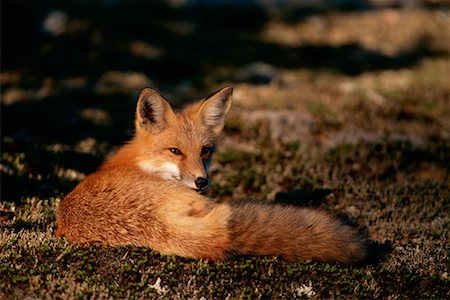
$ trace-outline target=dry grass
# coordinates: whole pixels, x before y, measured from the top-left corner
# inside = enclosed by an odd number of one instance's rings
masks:
[[[94,73],[55,74],[38,69],[39,60],[50,61],[45,53],[59,40],[47,41],[36,57],[20,67],[10,65],[1,72],[2,96],[2,129],[0,229],[0,298],[345,298],[449,298],[450,150],[450,15],[446,9],[425,9],[376,9],[364,11],[344,11],[316,12],[305,18],[287,21],[283,9],[269,15],[251,36],[236,41],[234,31],[220,30],[210,35],[176,15],[160,23],[179,39],[198,29],[201,40],[233,44],[231,57],[219,51],[210,57],[207,53],[192,57],[201,73],[187,74],[193,78],[174,81],[141,69],[131,72],[116,71],[101,63]],[[180,103],[226,84],[235,86],[233,108],[211,172],[213,183],[209,195],[219,201],[240,198],[324,208],[352,219],[365,229],[374,244],[375,257],[382,258],[370,264],[346,267],[309,261],[287,264],[278,258],[233,257],[221,263],[163,256],[143,248],[78,247],[55,237],[55,209],[63,196],[98,165],[108,153],[131,135],[136,90],[152,82],[166,89],[168,98]],[[125,44],[116,45],[132,68],[138,55],[140,64],[156,59],[165,68],[176,69],[185,55],[144,41],[125,42],[118,31],[117,38]],[[86,15],[73,19],[63,40],[90,34],[90,45],[102,53],[102,33],[107,32],[106,21],[98,19],[97,33]],[[171,55],[176,63],[164,65],[164,55]],[[306,55],[310,62],[299,59],[295,54]],[[257,23],[260,13],[251,12]],[[224,63],[216,61],[214,55],[224,59]],[[320,55],[311,55],[309,46]],[[146,67],[153,71],[154,64],[148,63]]]

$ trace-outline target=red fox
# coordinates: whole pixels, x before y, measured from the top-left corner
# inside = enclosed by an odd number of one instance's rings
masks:
[[[175,255],[199,259],[222,260],[231,255],[279,256],[288,261],[307,259],[348,264],[362,261],[367,255],[366,242],[356,229],[343,223],[326,212],[314,209],[240,201],[225,203],[215,202],[198,192],[208,188],[209,182],[207,173],[217,140],[224,126],[225,118],[232,101],[232,87],[225,87],[208,97],[175,112],[160,93],[150,88],[144,89],[139,96],[136,112],[134,137],[113,155],[94,173],[84,180],[61,201],[58,213],[57,235],[77,244],[128,245],[147,247],[166,255]]]

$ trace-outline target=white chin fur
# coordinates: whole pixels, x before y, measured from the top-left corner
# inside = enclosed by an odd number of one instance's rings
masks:
[[[196,190],[198,189],[196,185],[195,186],[195,182],[192,181],[182,180],[181,183],[190,188]]]
[[[182,177],[180,173],[179,169],[177,165],[172,163],[164,163],[160,165],[155,165],[149,162],[139,162],[138,166],[143,170],[143,171],[157,175],[163,179],[168,180],[175,180],[188,187],[196,190],[198,189],[193,180],[188,180]]]
[[[143,171],[151,173],[156,174],[162,178],[164,179],[171,180],[181,180],[181,175],[179,169],[176,164],[170,163],[164,163],[160,165],[155,165],[149,162],[142,162],[138,163],[138,165]]]

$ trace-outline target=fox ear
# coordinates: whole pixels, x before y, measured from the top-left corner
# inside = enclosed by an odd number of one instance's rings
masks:
[[[136,128],[137,130],[141,129],[149,131],[153,133],[158,133],[164,130],[170,117],[173,113],[169,103],[164,98],[159,92],[150,88],[146,88],[141,91],[138,100],[136,114]]]
[[[201,105],[199,109],[199,115],[205,125],[210,126],[217,137],[223,129],[225,122],[225,116],[229,109],[231,105],[232,101],[232,96],[233,88],[229,87],[225,87],[218,91],[207,97]]]

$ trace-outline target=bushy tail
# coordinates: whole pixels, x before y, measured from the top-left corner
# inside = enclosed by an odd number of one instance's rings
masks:
[[[233,253],[263,256],[278,255],[289,261],[296,261],[304,259],[313,259],[321,261],[348,264],[361,261],[367,256],[366,241],[355,228],[343,223],[326,212],[314,209],[265,204],[236,202],[232,204],[232,216],[229,224],[233,248]]]

